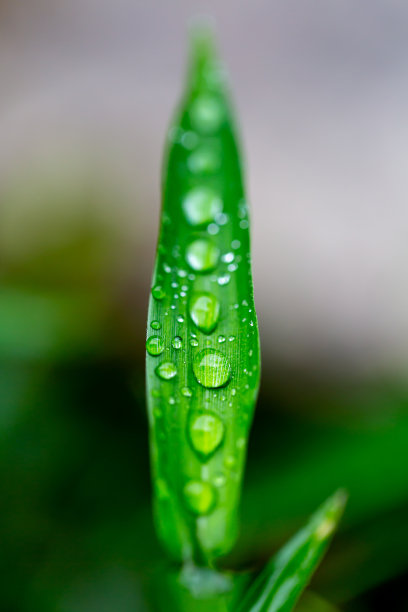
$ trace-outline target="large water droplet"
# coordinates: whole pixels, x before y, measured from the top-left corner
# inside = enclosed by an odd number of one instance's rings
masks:
[[[194,374],[198,382],[203,386],[209,388],[215,388],[223,386],[229,381],[231,374],[231,367],[229,361],[225,355],[214,349],[208,348],[199,352],[195,358],[193,364],[193,368]]]
[[[198,272],[208,272],[214,269],[217,265],[219,259],[220,251],[214,243],[207,239],[197,239],[189,244],[186,250],[186,260],[189,266],[194,270]]]
[[[209,134],[213,133],[219,129],[224,121],[225,113],[224,108],[219,99],[214,96],[208,95],[202,95],[195,100],[191,106],[190,115],[192,126],[200,133],[205,134]]]
[[[170,380],[175,377],[177,373],[177,369],[175,365],[171,362],[162,362],[156,369],[156,373],[161,379],[166,380]]]
[[[159,301],[164,299],[165,295],[166,295],[164,289],[159,285],[157,285],[153,287],[151,291],[152,295],[155,299]]]
[[[216,496],[215,490],[209,483],[198,480],[190,480],[185,485],[183,491],[184,499],[187,507],[193,514],[200,515],[205,515],[210,513],[215,506]]]
[[[213,331],[218,321],[220,312],[220,305],[218,299],[213,295],[209,293],[194,293],[191,297],[189,305],[189,314],[193,322],[202,332],[207,334]]]
[[[188,428],[190,442],[194,450],[202,459],[206,460],[218,449],[222,442],[224,437],[224,425],[220,418],[215,414],[206,412],[207,413],[199,413],[192,416],[189,421]]]
[[[164,342],[162,338],[158,336],[150,336],[146,342],[146,348],[149,354],[153,356],[157,356],[161,354],[164,350]]]
[[[182,204],[184,213],[189,224],[193,226],[200,226],[209,223],[214,220],[217,214],[221,212],[223,206],[222,201],[218,194],[212,189],[208,187],[196,187],[186,194]]]
[[[202,145],[188,157],[187,164],[191,173],[198,175],[208,175],[217,171],[221,165],[221,157],[219,151],[212,146],[206,145]]]

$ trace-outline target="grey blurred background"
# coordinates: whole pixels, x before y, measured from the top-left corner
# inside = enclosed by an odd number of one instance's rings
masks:
[[[139,287],[144,309],[153,260],[160,201],[159,178],[165,129],[180,93],[185,64],[187,23],[198,14],[214,16],[220,46],[230,73],[248,167],[247,180],[253,219],[252,233],[255,286],[265,356],[290,367],[334,369],[364,375],[383,373],[405,377],[408,363],[408,291],[405,276],[408,260],[408,121],[408,6],[398,0],[359,2],[313,0],[305,2],[255,0],[218,2],[109,0],[21,0],[17,2],[2,0],[0,8],[0,195],[18,190],[19,198],[7,198],[0,210],[0,239],[2,260],[14,261],[40,244],[63,242],[70,230],[84,215],[98,220],[113,241],[109,263],[113,282],[130,276]],[[62,191],[98,180],[101,193],[111,197],[96,199],[90,211],[64,205],[64,198],[42,198],[40,189],[33,198],[33,176]]]

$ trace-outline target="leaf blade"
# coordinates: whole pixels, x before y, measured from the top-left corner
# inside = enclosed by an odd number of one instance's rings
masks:
[[[249,590],[240,609],[240,612],[291,612],[302,592],[309,582],[313,573],[324,555],[343,512],[347,497],[343,490],[339,490],[322,505],[312,516],[306,526],[297,533],[277,554],[266,566]]]

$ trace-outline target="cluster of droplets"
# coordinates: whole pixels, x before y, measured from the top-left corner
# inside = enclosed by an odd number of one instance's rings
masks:
[[[227,224],[228,218],[223,211],[223,201],[219,193],[212,187],[199,184],[188,191],[181,203],[182,208],[187,224],[195,233],[194,238],[189,242],[184,254],[186,266],[191,270],[190,274],[183,270],[179,270],[179,276],[194,281],[196,277],[213,273],[221,261],[227,266],[223,275],[214,278],[219,286],[227,285],[240,260],[234,253],[241,245],[240,240],[232,240],[231,251],[222,255],[219,248],[211,238],[219,232],[221,226]],[[197,97],[190,109],[191,132],[178,127],[172,128],[169,135],[173,142],[177,142],[189,151],[186,164],[191,174],[201,180],[214,174],[221,168],[221,150],[212,137],[219,131],[225,121],[225,108],[216,96],[208,94]],[[200,411],[192,410],[188,416],[187,433],[191,447],[200,461],[206,463],[222,446],[225,436],[225,426],[220,416],[204,408]],[[223,351],[209,347],[211,342],[207,341],[207,347],[199,351],[192,363],[193,374],[200,385],[206,389],[219,389],[229,384],[232,374],[230,361]],[[220,315],[220,302],[213,293],[193,290],[188,300],[188,315],[198,330],[207,336],[216,330]],[[212,484],[205,480],[188,480],[183,489],[183,496],[187,509],[195,515],[207,515],[215,508],[217,495],[215,488],[225,485],[225,476],[219,474]],[[177,374],[177,367],[173,362],[165,361],[158,365],[155,371],[157,376],[164,381],[172,380]],[[163,341],[159,335],[152,335],[147,340],[146,349],[151,356],[160,356],[165,349]],[[246,206],[244,202],[239,206],[240,226],[244,229],[248,227],[246,219]],[[166,297],[162,285],[157,285],[151,290],[155,300],[161,301]],[[218,335],[217,342],[220,348],[224,348],[225,342],[234,342],[235,336]],[[183,346],[183,338],[177,334],[172,341],[172,347],[178,352]],[[187,285],[179,291],[177,282],[172,282],[172,288],[178,291],[174,297],[186,297]],[[190,387],[182,387],[181,391],[182,397],[189,398],[193,395]],[[196,334],[192,334],[189,343],[192,348],[199,345]],[[235,460],[233,456],[227,456],[226,466],[232,469]],[[151,328],[156,331],[160,329],[159,321],[152,321]],[[167,274],[173,270],[165,263],[162,270]],[[244,448],[246,439],[242,438],[238,448]],[[179,314],[177,320],[181,325],[185,319]],[[177,246],[173,256],[180,256]],[[237,389],[232,389],[233,396]]]

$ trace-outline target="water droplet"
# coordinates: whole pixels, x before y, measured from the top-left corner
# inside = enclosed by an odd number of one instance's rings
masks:
[[[228,221],[228,216],[224,213],[218,213],[215,218],[216,223],[221,226],[226,224]]]
[[[192,392],[190,388],[188,387],[183,387],[181,390],[181,394],[185,397],[192,397]]]
[[[208,272],[214,269],[217,265],[220,253],[219,250],[214,243],[206,239],[197,239],[189,244],[186,251],[186,259],[189,266],[194,270],[198,272]]]
[[[235,256],[234,255],[232,252],[229,252],[222,255],[221,260],[226,263],[230,263],[233,262]]]
[[[249,224],[247,220],[242,220],[239,225],[240,225],[241,230],[242,229],[247,229],[249,226]]]
[[[194,360],[193,365],[194,374],[198,382],[203,386],[209,388],[217,388],[223,386],[229,381],[231,374],[231,367],[229,361],[225,355],[214,349],[208,348],[200,351]]]
[[[241,245],[241,242],[238,240],[233,240],[231,244],[231,247],[235,250],[239,249]]]
[[[219,233],[220,229],[218,225],[214,223],[210,223],[207,228],[207,232],[211,235],[215,235]]]
[[[164,272],[168,274],[169,273],[171,272],[171,268],[167,263],[163,263],[163,268]]]
[[[172,344],[173,348],[177,350],[181,348],[182,346],[182,338],[179,336],[175,336],[172,342]]]
[[[183,323],[184,321],[184,317],[182,315],[178,315],[180,316],[177,316],[177,320],[179,323]]]
[[[227,268],[229,272],[233,272],[237,270],[238,268],[238,264],[236,263],[232,263],[228,265]]]
[[[189,439],[194,450],[202,459],[206,460],[218,449],[222,442],[224,437],[224,425],[220,418],[215,414],[206,412],[193,415],[189,420],[188,427]]]
[[[177,372],[176,366],[171,362],[162,362],[156,369],[156,373],[161,379],[166,380],[170,380],[176,376]]]
[[[197,339],[196,338],[192,338],[190,341],[190,345],[193,347],[197,347],[198,345],[199,344]]]
[[[234,340],[236,339],[235,336],[231,335],[231,337],[230,335],[228,339],[229,341],[230,342],[236,341]]]
[[[154,336],[149,337],[147,341],[146,342],[146,348],[148,353],[153,356],[157,356],[161,354],[164,350],[164,342],[162,338],[158,336],[154,335]]]
[[[211,134],[217,131],[221,126],[225,117],[225,110],[219,99],[209,94],[198,97],[193,103],[190,110],[190,116],[192,125],[199,133],[206,134]]]
[[[237,391],[236,390],[234,387],[231,391],[232,396],[235,396]]]
[[[226,457],[225,461],[225,465],[230,468],[234,467],[236,463],[236,458],[232,455],[230,455]]]
[[[169,399],[169,403],[170,405],[174,405],[175,403],[175,399],[174,397],[170,397]]]
[[[184,499],[187,507],[193,514],[200,515],[205,515],[210,513],[215,505],[216,497],[215,491],[209,483],[198,480],[191,480],[185,484],[183,491]]]
[[[218,338],[218,343],[224,343],[226,340],[225,336],[223,335],[219,335]]]
[[[152,329],[157,330],[159,330],[161,327],[161,323],[159,321],[155,320],[154,319],[151,323],[151,325]]]
[[[190,299],[189,308],[189,314],[194,324],[204,333],[209,334],[214,330],[218,321],[220,312],[220,305],[218,299],[213,295],[209,293],[193,293]]]
[[[230,278],[231,278],[229,274],[224,274],[226,275],[220,276],[217,280],[217,281],[220,286],[224,286],[228,284],[230,282]]]
[[[219,487],[221,487],[225,485],[226,483],[226,478],[224,474],[220,473],[214,477],[213,482],[214,486]]]
[[[160,301],[166,296],[165,292],[161,286],[160,285],[156,285],[158,286],[153,287],[151,291],[152,295],[156,300]]]
[[[239,438],[236,443],[236,447],[239,449],[241,449],[245,448],[246,444],[246,442],[245,438]]]
[[[180,142],[180,143],[185,149],[190,150],[194,149],[197,145],[198,141],[198,135],[191,131],[186,131],[182,136]]]
[[[193,174],[200,175],[208,175],[217,171],[221,165],[221,157],[219,151],[212,146],[202,145],[188,157],[187,164],[188,168]]]
[[[212,222],[217,214],[221,211],[223,206],[222,201],[216,191],[208,187],[197,187],[188,192],[183,201],[182,207],[188,223],[193,226],[200,226]]]

